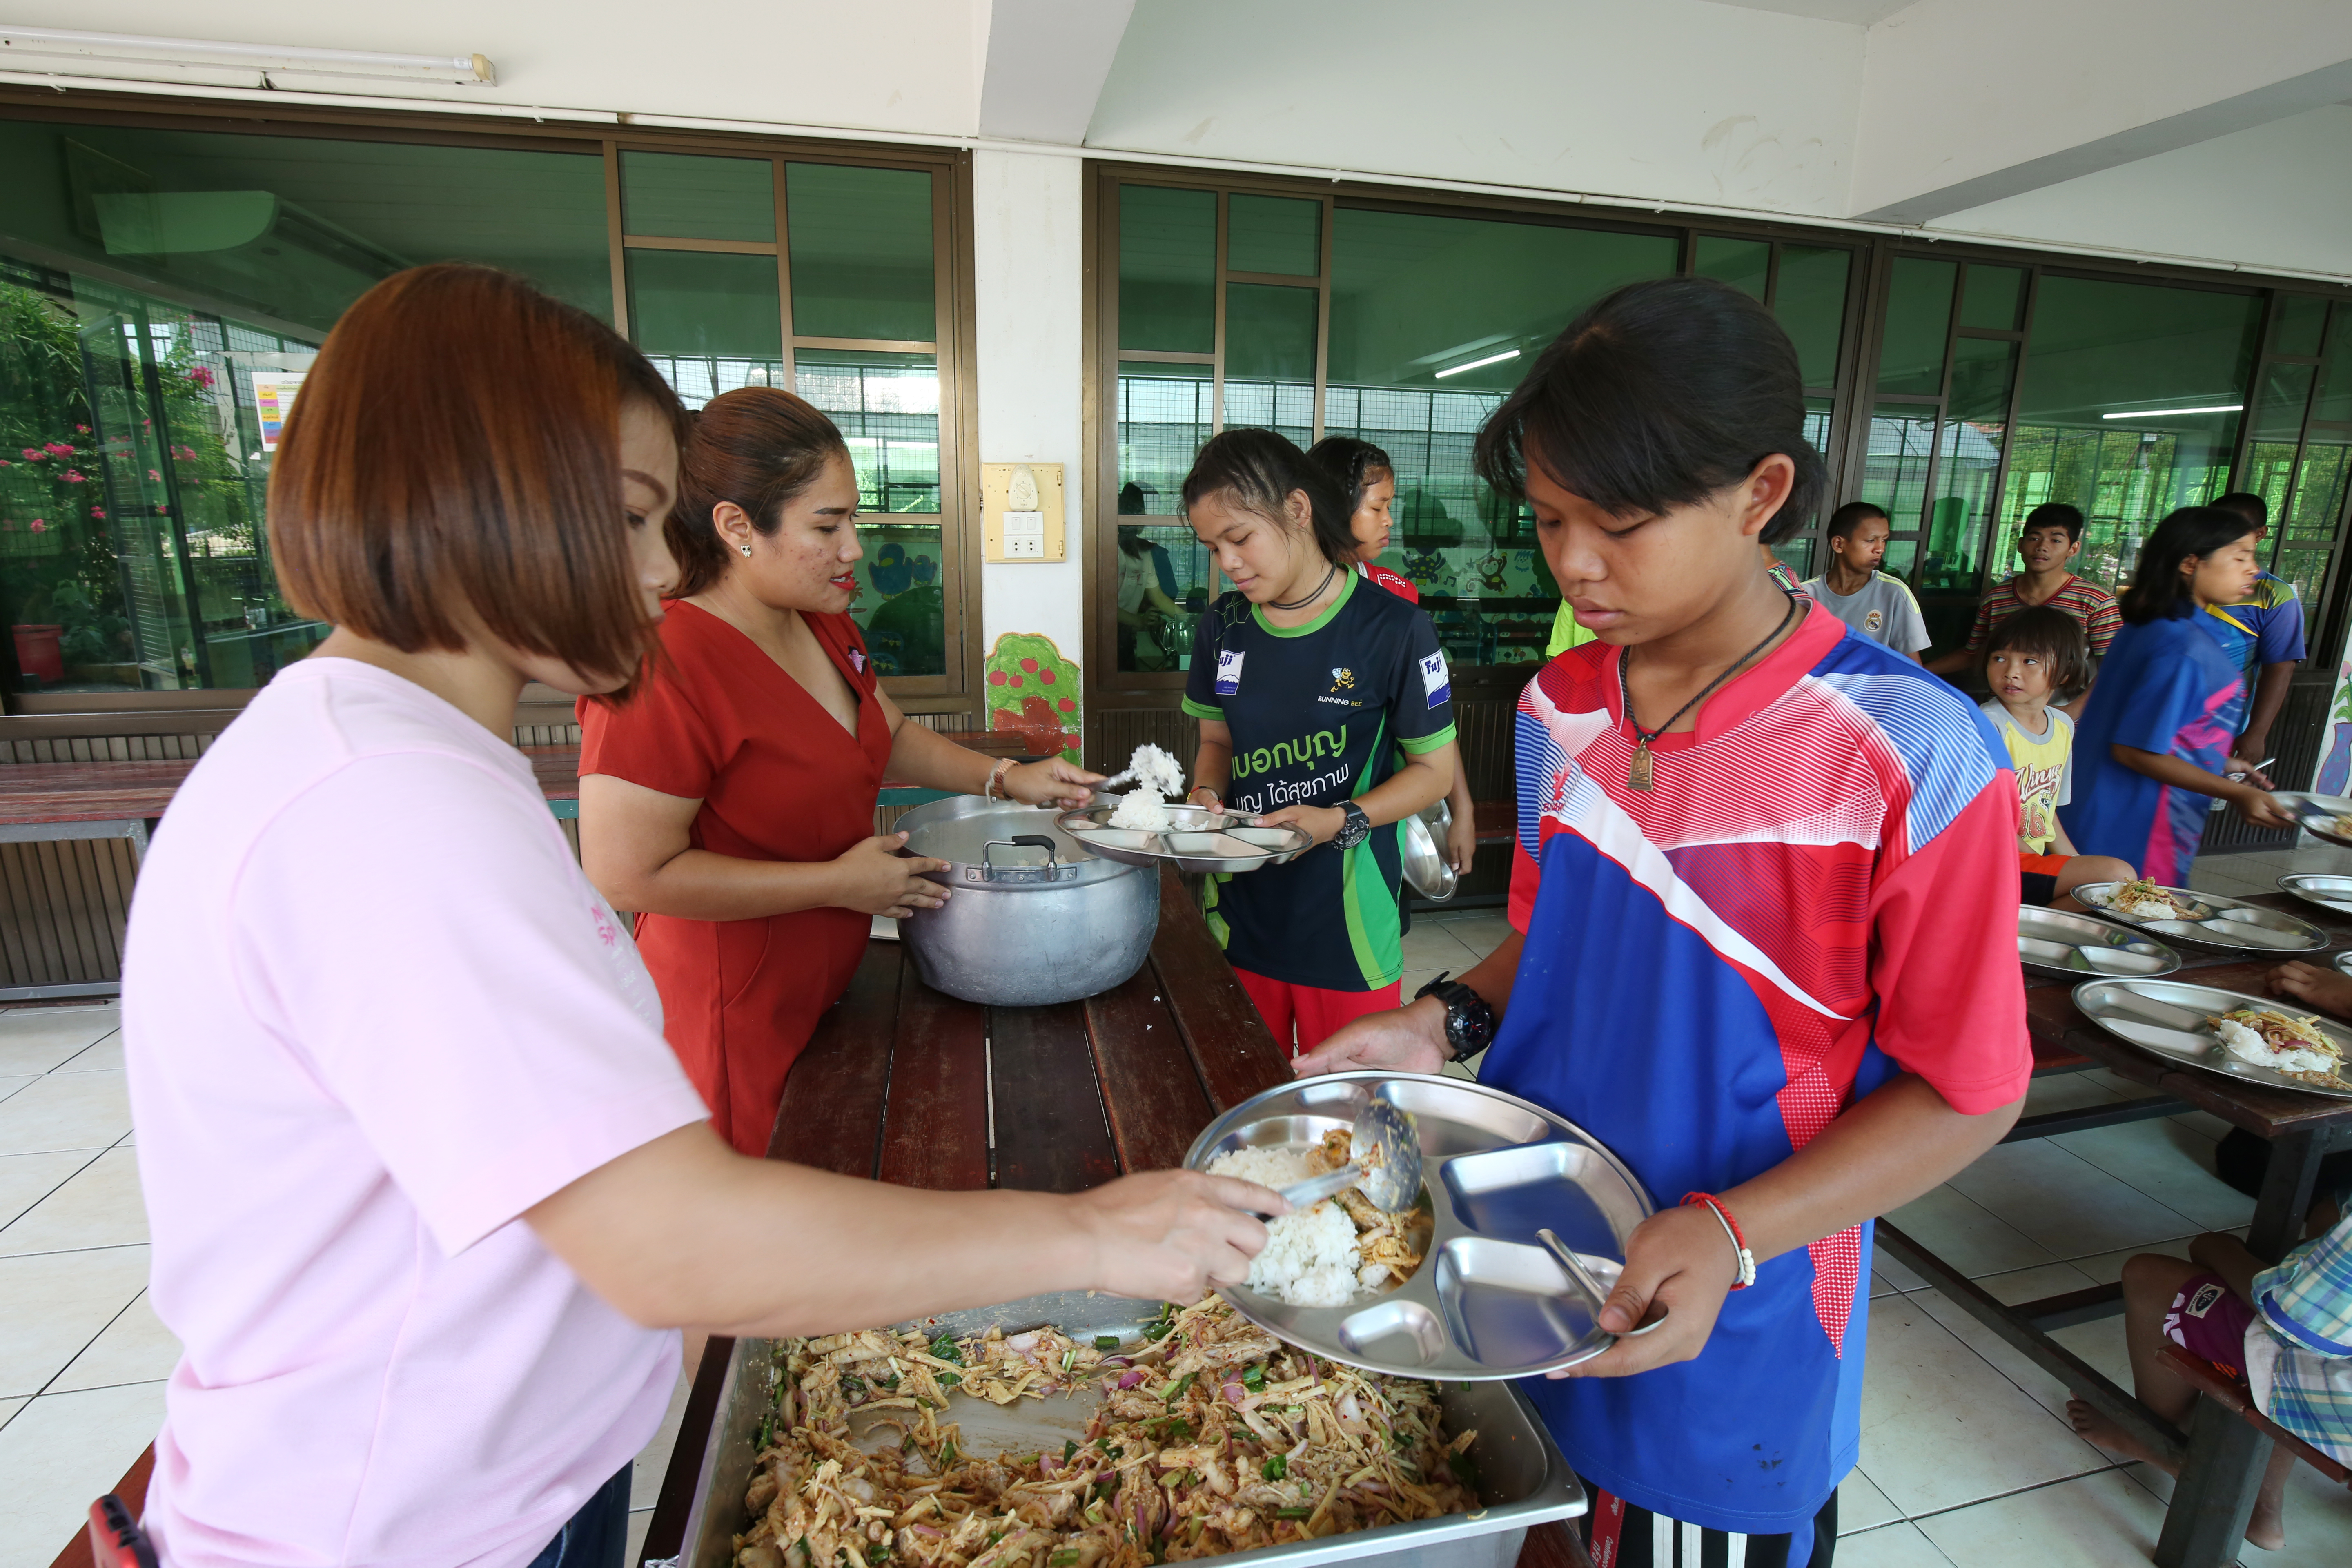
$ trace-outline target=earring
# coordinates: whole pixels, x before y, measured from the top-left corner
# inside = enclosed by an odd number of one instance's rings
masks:
[[[747,543],[740,546],[740,552],[743,556],[748,557],[751,555],[753,548]]]

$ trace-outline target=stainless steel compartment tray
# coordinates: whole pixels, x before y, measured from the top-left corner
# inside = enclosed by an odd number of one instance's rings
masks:
[[[2340,916],[2352,915],[2352,877],[2318,874],[2297,873],[2281,876],[2276,881],[2280,889],[2293,896]]]
[[[2075,988],[2073,996],[2077,1008],[2101,1028],[2164,1059],[2242,1081],[2330,1098],[2352,1099],[2352,1090],[2326,1089],[2303,1082],[2273,1069],[2232,1058],[2205,1026],[2204,1019],[2242,1007],[2266,1008],[2312,1016],[2291,999],[2269,998],[2173,981],[2091,981]],[[2322,1016],[2318,1028],[2342,1050],[2352,1056],[2352,1030]]]
[[[1385,1563],[1402,1568],[1511,1568],[1531,1525],[1582,1515],[1588,1498],[1527,1400],[1507,1383],[1451,1383],[1441,1385],[1439,1395],[1449,1430],[1478,1432],[1467,1453],[1477,1468],[1482,1508],[1475,1511],[1226,1555],[1218,1562],[1293,1568],[1339,1562]],[[773,1397],[772,1340],[738,1340],[733,1347],[703,1453],[677,1568],[730,1568],[733,1536],[750,1524],[742,1502],[756,1457],[755,1437]],[[1102,1333],[1132,1341],[1156,1314],[1158,1304],[1086,1293],[1043,1295],[923,1321],[925,1332],[971,1336],[997,1326],[1008,1333],[1050,1324],[1081,1339]],[[978,1447],[1035,1448],[1082,1434],[1098,1402],[1083,1394],[1023,1402],[1004,1410],[959,1394],[947,1414]]]
[[[1247,817],[1173,803],[1166,807],[1171,826],[1159,831],[1110,826],[1117,805],[1097,805],[1062,813],[1055,824],[1098,857],[1149,868],[1168,862],[1191,874],[1234,874],[1288,862],[1313,847],[1310,834],[1289,825],[1258,827]]]
[[[2243,952],[2287,953],[2318,951],[2331,944],[2320,929],[2298,918],[2218,894],[2182,888],[2165,888],[2161,889],[2190,906],[2191,918],[2183,920],[2151,920],[2113,910],[2104,902],[2121,884],[2109,882],[2083,884],[2072,895],[2103,919],[2152,933],[2168,940]]]
[[[2021,964],[2028,969],[2068,978],[2104,976],[2147,978],[2171,973],[2181,966],[2178,953],[2135,929],[2100,919],[2030,905],[2020,905],[2018,949]]]
[[[1471,1081],[1439,1076],[1355,1071],[1306,1079],[1263,1092],[1222,1115],[1199,1135],[1185,1162],[1196,1170],[1233,1149],[1311,1145],[1329,1131],[1349,1128],[1358,1110],[1374,1096],[1396,1103],[1418,1120],[1434,1228],[1424,1261],[1409,1281],[1390,1289],[1360,1289],[1345,1307],[1305,1309],[1239,1286],[1223,1292],[1238,1312],[1288,1342],[1340,1363],[1394,1375],[1476,1380],[1528,1376],[1591,1359],[1613,1341],[1594,1321],[1595,1309],[1535,1235],[1549,1226],[1574,1250],[1605,1290],[1622,1273],[1626,1239],[1653,1209],[1650,1198],[1627,1166],[1580,1129],[1532,1103]]]

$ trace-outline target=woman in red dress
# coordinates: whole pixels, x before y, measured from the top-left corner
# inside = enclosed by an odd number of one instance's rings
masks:
[[[872,834],[881,779],[1042,804],[1084,805],[1098,777],[1058,759],[1016,766],[965,749],[906,717],[880,689],[848,608],[856,588],[858,488],[845,444],[827,416],[787,391],[749,386],[717,397],[699,415],[682,457],[681,498],[667,528],[681,578],[660,630],[662,654],[622,699],[583,699],[580,832],[584,869],[616,908],[636,911],[636,938],[661,994],[667,1035],[730,1144],[754,1156],[765,1152],[787,1072],[861,962],[874,915],[905,916],[950,895],[920,875],[946,863],[898,853],[906,836]]]

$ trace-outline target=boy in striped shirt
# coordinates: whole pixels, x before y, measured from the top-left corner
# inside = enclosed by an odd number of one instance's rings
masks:
[[[1961,671],[1977,664],[1993,630],[2024,608],[2047,605],[2070,616],[2082,626],[2095,668],[2123,623],[2113,594],[2068,570],[2081,548],[2084,520],[2082,511],[2069,504],[2053,502],[2035,507],[2026,517],[2016,547],[2023,570],[1982,597],[1964,648],[1930,660],[1926,668],[1939,674]],[[2066,710],[2071,715],[2080,710],[2080,697]]]

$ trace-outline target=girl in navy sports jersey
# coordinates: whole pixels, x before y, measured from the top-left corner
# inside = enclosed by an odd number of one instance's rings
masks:
[[[1454,729],[1449,671],[1425,614],[1361,579],[1344,500],[1323,469],[1276,432],[1241,428],[1216,436],[1201,451],[1181,491],[1189,522],[1234,586],[1200,618],[1183,708],[1201,721],[1192,801],[1308,830],[1316,847],[1287,864],[1210,880],[1205,894],[1209,924],[1276,1039],[1288,1050],[1308,1050],[1348,1019],[1398,1005],[1402,958],[1397,892],[1402,865],[1397,823],[1444,796],[1452,780]]]
[[[1799,529],[1819,501],[1822,463],[1803,439],[1803,387],[1790,342],[1764,308],[1728,286],[1691,277],[1629,285],[1587,310],[1550,346],[1480,434],[1481,476],[1532,503],[1543,550],[1577,620],[1596,637],[1545,665],[1520,699],[1516,743],[1519,822],[1509,937],[1481,965],[1398,1011],[1357,1021],[1296,1065],[1302,1074],[1367,1067],[1426,1071],[1492,1037],[1479,1079],[1559,1111],[1625,1159],[1659,1206],[1632,1235],[1622,1274],[1597,1319],[1621,1339],[1600,1356],[1528,1389],[1573,1465],[1595,1489],[1592,1556],[1630,1568],[1672,1563],[1827,1564],[1835,1545],[1835,1488],[1856,1457],[1873,1217],[1940,1184],[1996,1142],[2014,1121],[2032,1068],[2013,950],[2017,795],[1985,720],[1960,693],[1773,582],[1760,550]],[[1601,1222],[1565,1205],[1553,1227],[1580,1251],[1614,1250]]]

